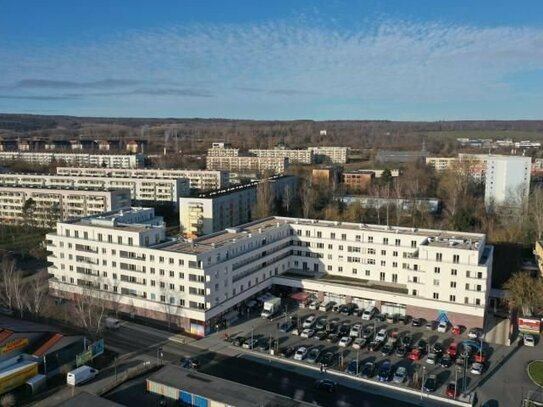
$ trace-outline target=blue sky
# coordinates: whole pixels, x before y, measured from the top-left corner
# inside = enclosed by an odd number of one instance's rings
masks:
[[[252,1],[96,0],[92,1],[54,0],[0,0],[0,112],[139,117],[214,117],[256,119],[374,119],[407,120],[504,119],[543,119],[543,2],[539,1],[479,1],[392,0],[388,1]]]

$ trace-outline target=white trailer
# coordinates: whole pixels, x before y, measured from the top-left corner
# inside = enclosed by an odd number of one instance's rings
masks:
[[[279,312],[281,304],[281,298],[277,297],[274,297],[270,298],[264,302],[263,309],[261,313],[261,317],[264,318],[269,318]]]

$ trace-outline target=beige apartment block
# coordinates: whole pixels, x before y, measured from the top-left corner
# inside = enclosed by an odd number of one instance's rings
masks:
[[[348,147],[336,147],[320,146],[318,147],[311,147],[307,148],[312,152],[315,163],[325,163],[340,164],[344,164],[348,162]]]
[[[210,156],[208,155],[206,159],[206,165],[208,170],[222,170],[232,172],[255,172],[259,173],[270,172],[276,174],[282,174],[288,166],[288,158],[282,158],[259,157],[241,156],[234,157],[214,156]]]
[[[56,231],[47,235],[50,266],[50,293],[70,300],[77,294],[85,293],[101,299],[112,310],[164,322],[202,337],[213,331],[214,324],[231,313],[236,308],[275,286],[314,294],[320,301],[334,301],[340,304],[353,302],[362,307],[376,306],[382,313],[403,314],[434,320],[445,313],[451,323],[474,327],[484,327],[485,308],[489,297],[492,270],[493,248],[487,245],[484,234],[325,221],[312,219],[272,217],[230,228],[190,241],[167,238],[165,224],[148,207],[127,210],[57,224]]]
[[[141,154],[97,154],[75,153],[34,152],[0,152],[0,162],[6,162],[18,160],[40,165],[48,165],[53,162],[62,163],[69,165],[95,167],[120,168],[136,168],[143,167],[144,163],[144,156]]]
[[[313,152],[308,149],[287,149],[277,147],[273,149],[250,149],[249,153],[254,155],[258,157],[267,158],[287,158],[289,161],[289,163],[312,164],[313,162]]]

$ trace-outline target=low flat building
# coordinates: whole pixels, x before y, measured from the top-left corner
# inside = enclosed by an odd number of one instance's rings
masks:
[[[254,209],[257,202],[258,187],[261,181],[254,182],[213,191],[195,196],[179,198],[179,207],[180,227],[185,237],[192,238],[212,233],[253,220]],[[297,180],[295,176],[276,176],[266,180],[269,184],[270,200],[281,202],[283,195],[288,192],[294,197]]]
[[[185,179],[189,180],[191,192],[203,192],[227,187],[230,185],[229,178],[229,173],[225,171],[209,170],[160,169],[126,169],[94,168],[68,167],[57,167],[57,175],[62,175],[76,177],[92,176],[99,177],[133,178],[166,179]]]
[[[66,187],[10,186],[0,186],[0,221],[5,224],[18,224],[27,223],[41,227],[49,227],[53,225],[59,220],[71,219],[98,214],[130,207],[131,203],[130,193],[124,190],[108,189],[78,189]]]
[[[11,161],[22,161],[39,165],[48,165],[54,162],[70,165],[93,167],[120,168],[139,168],[144,166],[144,156],[141,154],[134,154],[130,155],[126,154],[97,154],[75,153],[36,152],[0,152],[0,162],[7,163]]]
[[[280,174],[284,173],[289,163],[287,158],[286,158],[239,156],[229,157],[231,156],[210,156],[208,155],[206,159],[206,168],[209,170],[222,170],[232,172],[256,172],[261,174],[267,172],[275,174]]]
[[[373,171],[361,170],[356,171],[349,171],[343,173],[343,183],[348,190],[355,192],[365,193],[369,191],[374,181],[375,177],[375,173]]]
[[[133,203],[140,205],[164,205],[176,208],[180,197],[190,195],[189,181],[183,178],[175,179],[149,178],[116,177],[108,176],[85,176],[63,175],[29,174],[4,173],[6,174],[0,174],[0,186],[9,187],[67,188],[71,188],[75,190],[102,189],[128,190]]]
[[[202,336],[212,332],[216,323],[235,308],[275,286],[312,293],[321,301],[335,301],[339,304],[354,302],[361,307],[376,306],[382,313],[403,314],[434,320],[445,313],[451,323],[474,327],[483,327],[492,274],[493,247],[487,245],[485,234],[291,218],[272,217],[231,228],[190,241],[166,237],[166,226],[151,208],[133,208],[122,212],[105,214],[57,224],[56,231],[47,235],[50,266],[49,292],[55,296],[70,299],[83,292],[101,299],[107,307],[133,316],[167,322],[171,326]]]

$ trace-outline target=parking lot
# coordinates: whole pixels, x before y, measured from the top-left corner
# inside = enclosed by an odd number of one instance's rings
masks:
[[[280,359],[299,360],[300,364],[327,370],[333,369],[374,381],[386,382],[392,386],[404,386],[438,395],[453,397],[456,391],[449,385],[454,382],[458,397],[465,390],[472,391],[504,351],[501,346],[490,345],[483,342],[484,367],[482,373],[472,373],[472,365],[480,356],[476,351],[470,355],[464,363],[456,364],[456,358],[462,358],[462,346],[457,347],[459,355],[451,357],[450,366],[441,366],[441,355],[445,355],[452,343],[460,344],[465,341],[473,346],[481,344],[479,340],[470,339],[467,334],[469,329],[464,330],[460,335],[452,334],[450,325],[445,333],[426,327],[426,320],[418,327],[412,325],[412,320],[389,322],[380,318],[364,320],[358,315],[343,315],[332,310],[324,312],[312,309],[297,309],[286,314],[280,314],[271,321],[260,319],[254,319],[243,332],[236,332],[237,342],[232,344],[268,354],[270,339],[274,355]],[[374,345],[376,334],[382,329],[386,330],[387,338],[379,345]],[[303,332],[303,322],[313,316],[312,332]],[[284,323],[293,320],[298,320],[299,328],[285,329]],[[405,378],[394,376],[400,367],[405,368]],[[412,349],[420,347],[420,360],[413,354]],[[340,341],[342,337],[353,335],[352,340]],[[361,325],[360,330],[352,329],[356,323]],[[395,344],[389,344],[395,340],[390,340],[391,335],[396,338]],[[305,352],[297,352],[301,347],[307,348]],[[353,344],[362,342],[358,350]],[[366,341],[359,339],[364,336],[368,337]],[[434,346],[438,348],[433,357]],[[440,355],[439,344],[443,350]],[[307,333],[312,337],[304,337]],[[399,351],[403,346],[405,351]]]

